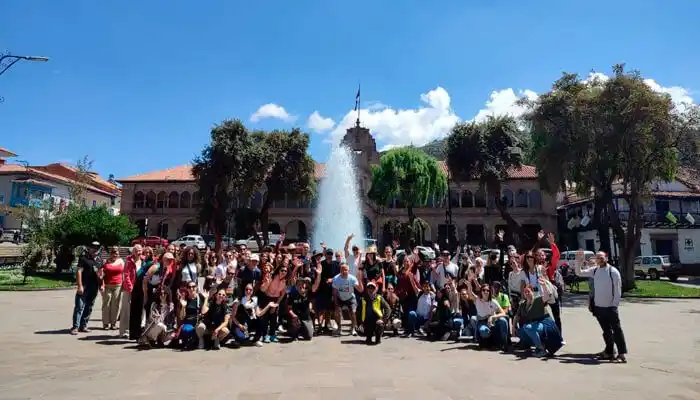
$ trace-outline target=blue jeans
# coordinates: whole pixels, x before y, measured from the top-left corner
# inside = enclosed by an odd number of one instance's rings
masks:
[[[83,293],[80,295],[76,293],[72,320],[72,329],[85,329],[88,324],[98,292],[98,288],[84,288]]]
[[[464,328],[464,319],[460,317],[457,317],[452,319],[452,329],[454,332],[458,332],[459,335],[462,335]]]
[[[508,321],[506,317],[500,317],[495,321],[493,326],[491,328],[486,324],[481,323],[478,327],[478,334],[481,339],[484,339],[492,337],[497,340],[499,344],[506,344],[508,340],[508,336],[509,326]]]
[[[423,325],[427,322],[427,319],[421,316],[417,315],[416,311],[410,311],[408,314],[408,324],[406,328],[406,333],[410,334],[415,332],[415,330]]]
[[[540,336],[544,330],[544,326],[542,322],[531,322],[533,323],[528,323],[520,327],[518,334],[520,339],[520,343],[528,347],[533,346],[537,349],[543,349],[542,342]]]

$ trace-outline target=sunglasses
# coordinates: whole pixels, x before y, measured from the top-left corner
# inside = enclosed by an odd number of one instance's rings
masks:
[[[217,293],[217,297],[224,297],[227,295],[223,293],[219,293],[218,295]]]
[[[247,291],[245,292],[252,291],[254,290],[251,288],[246,288],[245,291]]]
[[[198,287],[195,285],[192,285],[188,286],[188,289],[195,289]]]

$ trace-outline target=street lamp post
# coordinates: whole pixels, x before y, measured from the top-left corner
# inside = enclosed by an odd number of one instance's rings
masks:
[[[6,59],[14,59],[10,63],[0,70],[0,76],[17,62],[21,60],[31,61],[36,62],[45,62],[49,60],[49,57],[31,56],[23,56],[5,55],[0,58],[0,68],[2,65],[2,61]]]

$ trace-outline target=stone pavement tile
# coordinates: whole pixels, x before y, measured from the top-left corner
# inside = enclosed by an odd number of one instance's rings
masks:
[[[443,399],[496,398],[539,399],[552,393],[559,399],[700,399],[700,301],[681,301],[625,302],[621,308],[622,320],[631,354],[627,365],[601,364],[588,356],[602,349],[601,335],[597,324],[584,307],[565,307],[563,316],[567,344],[556,359],[544,360],[477,350],[466,344],[424,342],[413,339],[389,338],[378,347],[353,344],[357,339],[346,335],[340,338],[320,337],[310,343],[270,344],[262,348],[224,349],[218,352],[209,351],[135,350],[133,344],[114,337],[115,333],[98,330],[77,337],[53,332],[64,330],[70,320],[73,292],[0,293],[0,310],[5,322],[0,328],[0,398],[99,399],[237,399],[260,398],[322,400],[363,399]],[[99,310],[95,311],[92,324],[100,327]]]

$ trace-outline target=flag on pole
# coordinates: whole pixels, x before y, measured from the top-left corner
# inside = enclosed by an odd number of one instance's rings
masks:
[[[354,110],[356,111],[359,109],[360,103],[360,87],[358,84],[358,90],[356,95],[355,106]]]
[[[677,223],[677,219],[674,214],[670,211],[668,211],[665,216],[666,219],[672,223],[675,224]]]

